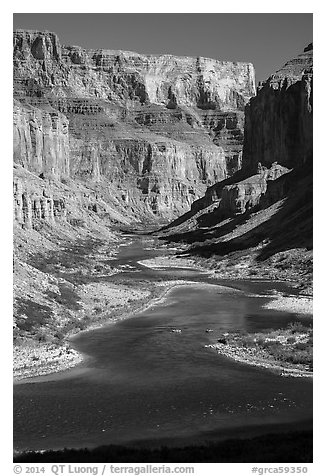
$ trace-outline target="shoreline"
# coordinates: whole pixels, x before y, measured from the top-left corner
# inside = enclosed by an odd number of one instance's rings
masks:
[[[101,322],[101,320],[92,323],[83,330],[70,331],[65,337],[64,343],[62,345],[34,343],[34,347],[30,346],[30,348],[14,346],[14,354],[20,354],[19,358],[30,363],[14,370],[14,384],[16,384],[39,377],[49,376],[70,370],[83,363],[87,360],[87,356],[74,349],[71,344],[76,337],[80,334],[111,325],[134,316],[164,301],[165,297],[172,289],[187,285],[196,285],[195,282],[183,280],[156,282],[154,289],[163,288],[159,294],[155,296],[155,290],[149,291],[151,294],[146,302],[138,306],[136,302],[132,309],[125,310],[120,313],[119,317],[115,317],[116,310],[111,312],[112,316]]]
[[[313,298],[306,296],[286,296],[281,295],[271,297],[271,301],[263,305],[263,308],[268,309],[273,309],[281,311],[298,313],[299,314],[308,314],[312,316],[313,312]]]
[[[151,307],[161,303],[164,299],[168,292],[177,287],[195,284],[191,281],[181,281],[172,281],[170,282],[174,284],[166,284],[170,281],[155,283],[157,287],[163,287],[162,293],[155,297],[151,297],[147,303],[145,303],[138,308],[133,309],[122,313],[119,318],[112,318],[108,320],[101,322],[100,321],[76,333],[71,334],[68,338],[71,342],[75,338],[81,334],[108,326],[115,323],[125,320],[145,311]]]
[[[249,351],[241,347],[236,347],[226,344],[215,343],[217,344],[211,344],[205,345],[205,348],[210,348],[215,350],[221,355],[237,362],[257,367],[266,369],[278,374],[283,377],[312,378],[313,378],[313,372],[298,368],[287,366],[282,365],[278,362],[271,359],[254,357]]]
[[[179,258],[174,255],[167,255],[165,256],[160,256],[137,261],[137,263],[141,265],[151,269],[155,269],[159,270],[163,268],[164,269],[168,268],[173,269],[173,268],[197,270],[201,272],[207,272],[203,267],[197,265],[193,260],[185,258]]]
[[[60,373],[73,368],[84,361],[84,357],[67,343],[66,344],[58,346],[54,344],[46,344],[33,348],[32,346],[21,349],[14,347],[14,359],[15,357],[15,353],[20,355],[16,359],[24,359],[27,364],[14,370],[14,377],[13,381],[14,385],[19,383],[24,380],[28,381],[29,379],[49,375]]]
[[[132,317],[147,310],[151,307],[162,303],[171,290],[180,286],[189,285],[197,286],[206,285],[224,287],[220,284],[204,283],[179,279],[171,281],[148,282],[148,286],[146,289],[147,297],[143,296],[132,301],[131,305],[116,309],[111,309],[103,320],[99,317],[95,317],[93,321],[83,329],[78,328],[68,331],[60,345],[53,343],[42,343],[34,342],[34,346],[26,347],[14,346],[14,354],[20,354],[18,360],[23,360],[23,365],[14,368],[14,384],[34,378],[61,373],[73,369],[87,360],[87,356],[74,349],[72,345],[73,341],[79,334],[101,328]],[[312,299],[307,296],[284,296],[276,293],[276,295],[266,296],[271,300],[262,306],[263,308],[305,314],[312,314]],[[237,351],[241,351],[241,347],[228,350],[225,345],[214,344],[206,346],[215,348],[223,355],[239,362],[277,371],[284,372],[288,375],[301,376],[302,372],[295,369],[286,369],[276,363],[254,359],[245,355],[238,355]],[[154,269],[167,268],[177,268],[194,269],[209,274],[215,275],[214,271],[205,269],[188,259],[168,255],[137,261],[141,265]],[[134,291],[130,290],[130,295]]]

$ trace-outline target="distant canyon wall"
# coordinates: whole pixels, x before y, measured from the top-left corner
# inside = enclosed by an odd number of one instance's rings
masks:
[[[216,205],[215,216],[219,219],[244,213],[249,210],[274,202],[286,196],[289,187],[287,178],[290,171],[304,168],[309,174],[312,170],[313,138],[313,52],[312,45],[308,45],[304,52],[297,57],[289,61],[266,81],[258,86],[257,95],[250,100],[245,109],[244,145],[241,169],[234,176],[212,186],[208,188],[203,198],[193,203],[191,211],[196,212],[213,204]]]
[[[102,188],[103,194],[114,194],[120,206],[141,216],[155,216],[171,218],[187,210],[193,202],[204,194],[207,187],[228,177],[241,168],[245,105],[255,93],[254,70],[251,64],[220,61],[204,58],[175,57],[168,55],[141,55],[136,53],[106,50],[87,50],[74,46],[61,46],[55,33],[17,30],[14,34],[14,161],[30,171],[45,178],[70,179],[95,184]]]
[[[275,162],[290,169],[303,165],[312,160],[313,132],[313,51],[311,44],[297,57],[289,61],[266,81],[258,87],[257,97],[251,99],[245,110],[245,131],[243,157],[243,167],[256,167],[258,163],[268,167]]]
[[[243,109],[246,103],[255,92],[253,64],[222,61],[198,57],[177,57],[170,55],[145,55],[124,51],[100,50],[88,50],[75,46],[61,46],[55,33],[18,30],[14,34],[14,63],[16,85],[20,84],[20,91],[27,95],[34,87],[34,94],[38,89],[41,97],[65,97],[94,98],[112,101],[123,101],[136,100],[141,103],[162,104],[171,108],[179,106],[197,107],[204,110],[210,109],[224,111]]]

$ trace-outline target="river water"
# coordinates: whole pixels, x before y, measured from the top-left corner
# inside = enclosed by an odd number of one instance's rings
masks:
[[[14,386],[14,446],[16,450],[95,446],[106,444],[125,444],[148,445],[169,444],[179,445],[233,437],[246,436],[293,428],[297,430],[311,427],[312,415],[312,383],[306,379],[284,378],[265,370],[234,362],[205,347],[223,332],[238,330],[252,331],[283,327],[297,318],[294,314],[263,309],[262,305],[269,299],[265,296],[275,290],[288,291],[284,284],[265,281],[217,281],[194,269],[166,269],[154,270],[138,264],[138,260],[167,253],[155,248],[155,241],[148,238],[126,236],[117,258],[109,263],[121,268],[121,277],[151,280],[186,280],[194,283],[173,288],[161,302],[136,315],[112,325],[80,334],[74,340],[74,347],[89,357],[76,369],[48,377],[41,377]],[[206,333],[207,328],[214,330]]]

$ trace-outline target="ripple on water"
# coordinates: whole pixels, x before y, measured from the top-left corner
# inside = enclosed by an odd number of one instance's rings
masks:
[[[17,385],[14,391],[14,416],[15,448],[56,448],[66,446],[87,446],[147,439],[184,437],[207,432],[222,432],[241,427],[293,422],[311,418],[312,397],[311,384],[303,379],[285,379],[261,369],[239,364],[208,351],[203,347],[220,333],[235,330],[254,331],[266,328],[285,326],[294,318],[291,314],[261,308],[262,298],[247,297],[247,292],[266,292],[270,285],[243,283],[236,282],[233,289],[212,285],[180,286],[169,292],[164,301],[131,318],[108,327],[81,334],[74,342],[76,348],[91,357],[85,362],[82,373],[66,373],[65,378]],[[146,239],[141,243],[128,244],[119,256],[125,269],[131,272],[138,267],[136,262],[146,256]],[[137,275],[137,279],[163,279],[167,274],[192,280],[199,272],[190,270],[150,270],[143,268]],[[182,333],[173,333],[171,329],[180,329]],[[129,263],[122,261],[127,254]],[[212,329],[214,333],[206,333],[206,329]]]

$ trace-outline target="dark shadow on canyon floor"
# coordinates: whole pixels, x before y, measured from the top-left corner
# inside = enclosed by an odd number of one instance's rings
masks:
[[[224,256],[236,252],[244,252],[259,246],[265,239],[267,243],[258,253],[257,260],[262,261],[279,252],[299,248],[312,249],[312,242],[313,216],[312,209],[313,205],[312,178],[311,169],[303,169],[298,173],[293,173],[288,175],[286,187],[288,189],[287,196],[279,210],[266,221],[255,226],[255,218],[251,215],[263,207],[250,210],[241,215],[235,216],[229,221],[219,227],[215,227],[219,220],[218,211],[202,215],[198,220],[199,228],[182,233],[171,234],[162,238],[171,241],[188,243],[191,247],[185,253],[207,258],[213,255]],[[225,236],[247,223],[251,223],[250,229],[236,237],[225,241],[219,241]],[[272,204],[267,203],[265,209]]]

